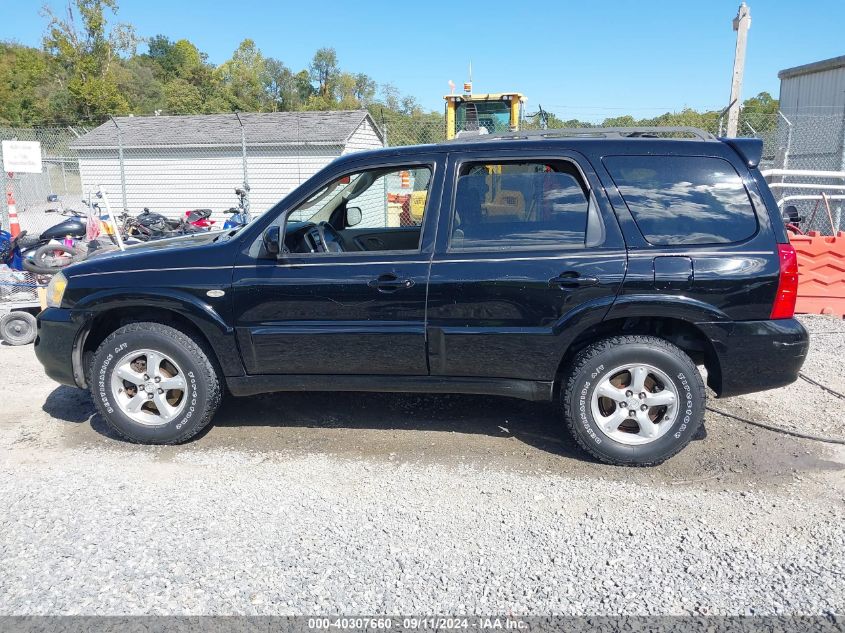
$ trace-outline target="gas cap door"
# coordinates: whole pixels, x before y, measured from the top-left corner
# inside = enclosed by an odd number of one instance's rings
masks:
[[[694,280],[694,272],[692,258],[683,256],[662,256],[653,258],[654,282],[654,288],[657,290],[687,290],[692,288]]]

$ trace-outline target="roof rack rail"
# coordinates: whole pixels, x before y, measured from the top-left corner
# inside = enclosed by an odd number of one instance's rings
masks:
[[[529,130],[503,133],[459,136],[446,142],[480,142],[496,140],[583,138],[693,138],[706,141],[717,141],[717,137],[711,133],[699,128],[683,126],[644,126],[642,127],[606,127],[584,128],[570,128],[535,130]],[[687,137],[679,137],[682,133]]]

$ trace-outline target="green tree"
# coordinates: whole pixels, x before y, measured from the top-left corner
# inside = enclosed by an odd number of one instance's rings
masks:
[[[329,100],[340,72],[336,52],[334,48],[323,47],[317,50],[312,60],[310,67],[310,75],[313,82],[317,84],[317,93],[325,100]]]
[[[361,103],[357,97],[357,87],[356,76],[350,73],[340,72],[335,80],[334,93],[334,103],[331,105],[340,109],[356,109],[361,107]]]
[[[274,58],[265,58],[264,89],[271,102],[274,111],[285,111],[296,110],[302,107],[303,100],[297,85],[296,76],[283,62]]]
[[[129,103],[119,89],[116,69],[121,54],[134,55],[138,40],[133,27],[125,24],[119,24],[109,29],[105,14],[106,10],[117,13],[117,0],[76,0],[67,5],[66,15],[59,17],[46,5],[43,12],[49,21],[44,39],[44,48],[67,74],[66,89],[70,96],[70,102],[78,115],[92,119],[101,119],[110,114],[123,114],[129,111]]]
[[[223,63],[215,70],[214,74],[223,93],[221,96],[227,101],[231,110],[244,111],[260,111],[272,109],[271,100],[265,91],[267,83],[267,67],[263,56],[252,39],[244,39],[233,54],[232,58]]]
[[[205,103],[202,94],[198,88],[184,79],[180,78],[175,78],[164,84],[164,91],[165,107],[168,114],[199,114],[204,111]]]
[[[779,123],[778,119],[779,101],[771,96],[768,92],[762,92],[744,101],[742,105],[740,120],[740,134],[753,133],[757,135],[770,135],[777,131]]]
[[[358,73],[354,75],[355,82],[354,95],[357,101],[363,106],[368,105],[374,101],[377,89],[377,82],[364,73]]]
[[[157,67],[153,61],[143,56],[136,56],[121,62],[115,70],[115,77],[120,94],[127,100],[131,113],[140,115],[151,114],[162,107],[164,95],[162,82],[158,78],[156,73]]]
[[[0,43],[0,123],[8,125],[23,126],[46,120],[53,115],[50,96],[55,89],[52,83],[49,58],[40,50],[15,44]]]
[[[309,70],[300,70],[294,77],[294,84],[298,97],[299,103],[305,103],[314,93],[314,89],[311,83]]]
[[[758,114],[777,115],[779,108],[779,101],[773,98],[770,93],[764,91],[755,96],[744,101],[742,107],[743,111]]]
[[[175,42],[163,35],[157,35],[149,39],[147,56],[158,65],[160,77],[167,80],[177,77],[185,79],[190,79],[197,69],[205,64],[204,56],[195,45],[188,40],[182,39]]]

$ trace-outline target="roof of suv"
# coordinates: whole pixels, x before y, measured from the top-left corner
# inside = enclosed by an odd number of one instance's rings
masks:
[[[749,138],[720,138],[702,129],[691,127],[627,127],[605,128],[596,127],[522,131],[497,134],[463,136],[436,144],[400,146],[347,154],[341,160],[354,160],[363,156],[413,156],[421,153],[483,150],[536,149],[538,143],[572,147],[584,144],[602,143],[614,145],[614,150],[623,153],[639,153],[633,149],[643,143],[649,143],[649,151],[656,151],[655,145],[662,146],[660,151],[690,151],[691,147],[684,147],[680,144],[687,144],[707,154],[719,155],[724,151],[719,146],[729,145],[745,159],[749,167],[755,167],[759,161],[762,150],[762,140]]]
[[[585,128],[567,128],[523,131],[489,135],[485,134],[462,136],[445,142],[451,144],[461,142],[474,142],[490,140],[535,140],[568,139],[630,139],[649,138],[649,139],[718,141],[717,137],[703,129],[683,126],[679,127],[607,127]]]

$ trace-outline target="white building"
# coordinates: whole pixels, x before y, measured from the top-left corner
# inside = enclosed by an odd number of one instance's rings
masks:
[[[238,118],[235,114],[144,117],[120,117],[103,124],[72,142],[71,147],[78,155],[83,193],[101,187],[107,192],[114,211],[124,208],[135,215],[145,208],[174,217],[194,208],[212,208],[218,221],[226,217],[220,212],[238,204],[233,190],[247,181],[250,186],[250,200],[253,216],[265,212],[299,184],[340,155],[384,146],[383,134],[366,111],[243,113]],[[245,137],[246,157],[244,161],[242,130]],[[121,170],[120,146],[123,152]]]

